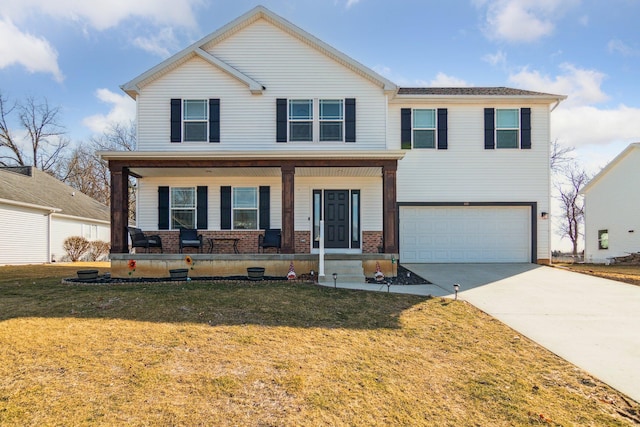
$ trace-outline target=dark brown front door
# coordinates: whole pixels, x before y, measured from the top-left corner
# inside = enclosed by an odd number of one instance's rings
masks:
[[[325,190],[324,194],[325,198],[324,209],[325,233],[325,248],[349,248],[349,190]]]

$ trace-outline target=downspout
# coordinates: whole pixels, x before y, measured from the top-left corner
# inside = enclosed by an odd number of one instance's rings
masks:
[[[47,251],[47,263],[51,263],[52,261],[52,214],[55,212],[50,210],[47,216],[48,218],[48,224],[47,241],[48,239],[47,246],[48,250]]]

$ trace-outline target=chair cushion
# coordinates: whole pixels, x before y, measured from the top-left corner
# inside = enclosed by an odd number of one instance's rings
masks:
[[[183,240],[181,241],[182,245],[200,245],[201,243],[201,241],[199,240]]]

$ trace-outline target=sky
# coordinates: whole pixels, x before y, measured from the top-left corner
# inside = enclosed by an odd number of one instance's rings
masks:
[[[630,143],[640,141],[640,39],[637,23],[640,13],[640,0],[263,0],[109,0],[0,0],[0,93],[11,101],[32,97],[46,99],[50,105],[60,107],[62,121],[72,142],[81,143],[117,122],[126,123],[135,118],[135,102],[120,90],[120,86],[177,52],[255,7],[262,5],[349,56],[401,86],[504,86],[569,96],[551,115],[551,139],[564,147],[574,147],[576,160],[588,171],[595,174]]]

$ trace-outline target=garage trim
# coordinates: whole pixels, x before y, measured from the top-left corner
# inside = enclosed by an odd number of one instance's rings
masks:
[[[425,207],[521,207],[526,206],[530,207],[530,226],[531,234],[530,238],[531,246],[531,263],[537,263],[537,202],[398,202],[396,214],[398,219],[396,223],[396,235],[400,237],[400,208],[404,206]]]

